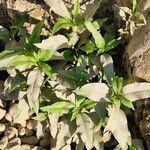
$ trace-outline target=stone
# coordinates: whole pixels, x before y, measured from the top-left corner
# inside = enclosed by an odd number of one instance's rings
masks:
[[[7,111],[1,108],[0,109],[0,120],[5,116],[6,112]]]
[[[36,130],[36,129],[38,125],[38,121],[36,120],[29,120],[27,123],[26,127],[29,129],[31,129]]]
[[[10,150],[20,150],[21,141],[20,138],[15,138],[11,140],[10,140],[8,144],[7,145],[7,149]]]
[[[9,140],[13,138],[19,137],[18,136],[18,130],[16,128],[12,127],[7,127],[5,131],[5,136],[7,136]]]
[[[23,144],[36,145],[38,142],[38,140],[36,136],[29,136],[31,137],[23,136],[25,137],[21,137],[21,141]]]
[[[6,127],[5,128],[5,124],[0,123],[0,132],[4,132],[4,131]]]
[[[33,135],[33,131],[31,129],[25,128],[25,135],[28,136],[32,136]]]
[[[0,148],[6,148],[6,147],[8,143],[8,138],[9,137],[5,136],[0,140]]]

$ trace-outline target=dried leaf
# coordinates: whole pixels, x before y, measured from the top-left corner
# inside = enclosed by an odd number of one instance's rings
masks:
[[[100,101],[106,98],[107,94],[109,93],[109,89],[106,84],[102,83],[90,83],[86,84],[80,88],[76,89],[74,92],[78,95],[80,95],[91,99],[95,101]]]
[[[32,109],[36,100],[37,102],[38,100],[38,98],[40,93],[40,89],[43,82],[43,77],[41,71],[37,68],[36,68],[30,72],[28,76],[27,83],[29,86],[28,90],[27,91],[27,95],[29,104]]]
[[[150,97],[150,83],[133,83],[128,85],[127,85],[123,87],[122,92],[123,90],[123,95],[128,99],[132,101],[134,101]]]
[[[76,123],[78,127],[77,130],[81,135],[81,138],[85,145],[87,149],[92,149],[94,145],[93,146],[94,142],[93,144],[94,136],[94,134],[93,129],[94,125],[90,118],[86,115],[84,114],[80,115],[79,114],[77,118],[76,119]]]
[[[104,130],[104,132],[109,131],[111,131],[114,136],[118,142],[122,149],[127,149],[129,143],[130,146],[131,142],[131,138],[130,133],[128,129],[127,120],[125,113],[120,109],[114,106],[115,107],[110,107],[108,110],[109,114],[110,118],[109,116],[108,122]]]
[[[70,14],[67,8],[62,0],[44,0],[46,4],[50,6],[51,7],[51,11],[52,9],[56,14],[66,18],[71,18]]]
[[[36,47],[43,49],[50,49],[54,51],[59,50],[57,49],[68,48],[70,46],[68,42],[68,40],[65,36],[61,35],[57,34],[59,35],[56,35],[52,36],[47,39],[43,40],[42,43],[34,44]]]

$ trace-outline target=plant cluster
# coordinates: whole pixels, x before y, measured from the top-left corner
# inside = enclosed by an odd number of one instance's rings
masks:
[[[21,107],[23,103],[27,103],[34,112],[35,116],[33,118],[40,121],[48,121],[50,125],[50,131],[51,135],[56,141],[55,150],[61,149],[65,146],[71,149],[71,143],[76,143],[76,149],[83,149],[85,147],[89,150],[95,147],[98,150],[104,149],[104,143],[110,140],[113,135],[118,142],[117,148],[128,149],[135,149],[136,145],[133,144],[130,133],[128,129],[127,120],[124,110],[129,108],[134,109],[132,102],[140,99],[150,97],[150,83],[133,83],[124,86],[123,79],[115,74],[112,57],[108,53],[116,47],[120,42],[120,38],[116,38],[113,25],[108,26],[106,31],[105,29],[101,35],[103,24],[107,19],[103,19],[94,21],[92,17],[99,6],[101,1],[97,0],[87,5],[86,9],[82,9],[78,0],[76,2],[70,14],[69,10],[62,1],[51,1],[45,0],[51,8],[59,17],[52,30],[53,34],[49,37],[45,39],[41,39],[41,33],[43,26],[45,20],[41,21],[36,25],[31,34],[27,33],[23,26],[26,20],[26,17],[18,18],[10,29],[10,31],[0,25],[0,39],[6,42],[4,51],[0,53],[0,70],[7,70],[10,75],[5,82],[5,87],[4,94],[6,100],[17,100]],[[20,111],[14,117],[14,122],[21,113],[24,108],[20,108]]]

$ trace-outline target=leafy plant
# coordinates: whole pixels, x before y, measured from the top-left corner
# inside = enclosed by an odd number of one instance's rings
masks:
[[[118,147],[125,149],[132,148],[133,146],[130,133],[128,128],[126,115],[122,108],[129,108],[134,109],[132,102],[144,98],[150,97],[150,83],[133,83],[128,85],[124,85],[122,77],[115,76],[112,57],[108,54],[103,54],[113,49],[120,43],[120,39],[115,37],[113,30],[113,25],[110,26],[108,31],[102,36],[100,32],[103,21],[93,21],[91,17],[94,15],[87,10],[94,10],[99,7],[101,1],[94,0],[92,4],[89,4],[84,12],[81,12],[81,7],[78,0],[76,2],[70,14],[63,1],[44,0],[57,15],[61,16],[53,27],[53,31],[55,34],[46,39],[41,39],[41,33],[43,26],[44,20],[38,23],[31,34],[27,33],[24,29],[23,26],[25,19],[17,20],[16,22],[10,31],[0,26],[0,38],[6,42],[5,51],[0,53],[0,70],[6,70],[11,74],[5,82],[5,88],[4,93],[7,100],[19,100],[18,114],[14,118],[14,123],[20,123],[28,119],[28,116],[22,118],[31,108],[34,113],[33,118],[39,121],[48,121],[50,125],[50,131],[51,135],[56,141],[55,149],[61,149],[66,146],[70,148],[72,142],[76,143],[76,148],[84,149],[84,145],[89,150],[95,147],[97,149],[104,149],[104,143],[110,139],[112,133],[118,142]],[[60,29],[67,29],[67,35],[56,34]],[[74,41],[74,37],[70,39],[68,35],[71,27],[71,34],[79,36]],[[82,36],[86,31],[87,35],[84,39]],[[134,3],[134,7],[132,8],[135,14],[135,0]],[[22,106],[26,107],[21,111]],[[82,33],[78,30],[82,28]],[[92,38],[88,37],[92,34]],[[16,40],[16,35],[19,40]]]

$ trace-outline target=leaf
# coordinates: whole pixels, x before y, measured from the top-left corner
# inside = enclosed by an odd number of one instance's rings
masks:
[[[115,93],[115,94],[119,94],[121,92],[123,84],[123,78],[117,76],[115,77],[114,77],[111,83],[113,90]]]
[[[121,95],[117,95],[117,97],[121,102],[123,105],[129,108],[135,109],[134,108],[134,107],[131,101],[126,98],[125,97]]]
[[[49,113],[55,113],[64,114],[65,113],[70,109],[76,106],[72,103],[67,101],[61,101],[63,102],[58,102],[54,103],[51,105],[39,108],[43,111]]]
[[[53,34],[57,32],[61,29],[68,29],[73,26],[74,26],[73,22],[69,19],[67,18],[59,18],[58,20],[54,25],[53,30],[52,28]]]
[[[132,0],[132,12],[135,13],[137,4],[137,0]]]
[[[17,66],[31,66],[36,64],[36,61],[33,56],[21,55],[20,55],[16,57],[12,60],[12,65]]]
[[[85,45],[81,47],[81,50],[85,51],[88,55],[89,54],[93,52],[94,52],[94,51],[96,48],[95,44],[91,41],[93,40],[89,40]]]
[[[75,18],[79,13],[80,9],[80,5],[79,0],[76,0],[75,4],[74,5],[73,12],[72,10],[72,14]]]
[[[102,63],[104,74],[106,78],[106,80],[107,80],[109,84],[111,84],[111,80],[114,76],[114,70],[112,57],[108,54],[104,54],[100,56],[100,62]]]
[[[150,96],[150,83],[146,83],[142,82],[144,83],[135,83],[129,84],[123,87],[122,92],[123,92],[123,96],[132,101],[141,100],[139,99],[149,98]]]
[[[42,71],[49,77],[53,76],[52,75],[52,70],[50,66],[48,64],[44,63],[40,63],[40,65],[41,71]]]
[[[44,113],[40,113],[35,117],[32,118],[36,120],[40,122],[41,122],[47,119],[47,117]]]
[[[53,51],[51,50],[41,50],[38,52],[38,56],[41,61],[48,61],[53,55]]]
[[[28,73],[27,83],[29,86],[28,90],[27,91],[27,96],[30,107],[33,108],[34,104],[38,100],[40,92],[40,89],[43,82],[43,77],[41,71],[37,68],[33,69],[35,70],[30,71],[29,75]]]
[[[78,129],[77,127],[77,131],[81,134],[81,138],[85,145],[87,149],[92,149],[94,145],[93,146],[94,142],[93,144],[94,136],[93,127],[93,123],[90,118],[86,115],[84,114],[80,114],[82,115],[78,115],[77,119],[76,117],[76,122]]]
[[[30,37],[29,36],[29,40],[28,43],[31,44],[32,44],[40,42],[40,34],[41,34],[44,23],[44,20],[43,20],[39,22],[38,22],[34,28]]]
[[[0,70],[5,70],[11,67],[12,66],[14,66],[12,64],[12,60],[18,56],[18,53],[14,52],[8,53],[10,52],[3,51],[5,52],[0,53]]]
[[[92,1],[88,4],[87,5],[84,13],[83,14],[84,17],[87,18],[92,18],[96,12],[97,10],[100,6],[102,0],[94,0]]]
[[[50,6],[51,7],[51,11],[52,9],[56,14],[65,18],[69,18],[70,20],[71,17],[69,12],[67,8],[62,0],[44,0],[46,4]]]
[[[92,23],[93,22],[87,21],[85,21],[85,25],[87,29],[91,32],[95,41],[95,43],[97,47],[97,48],[101,49],[98,51],[103,52],[104,52],[105,42],[104,38],[103,38],[99,32],[95,29]]]
[[[104,99],[105,99],[109,92],[109,89],[106,84],[102,83],[90,83],[86,84],[80,88],[76,89],[74,92],[78,95],[80,95],[86,97],[90,99],[98,102]]]
[[[10,36],[10,32],[7,30],[9,29],[7,29],[2,26],[0,26],[0,40],[8,40]]]
[[[127,123],[127,119],[126,116],[122,110],[116,107],[110,107],[108,110],[109,114],[110,118],[109,116],[108,122],[104,130],[104,132],[109,131],[111,131],[115,138],[118,142],[122,149],[127,149],[129,143],[130,146],[131,142],[131,138],[130,133],[128,129]]]
[[[55,51],[59,49],[65,48],[69,48],[70,46],[68,42],[68,40],[65,36],[61,35],[57,34],[59,35],[56,35],[52,36],[47,39],[43,40],[41,43],[35,44],[36,47],[47,50],[47,49],[51,49],[51,50]]]
[[[53,138],[55,139],[57,135],[58,130],[58,126],[59,114],[49,114],[48,116],[50,124],[50,132]]]
[[[140,20],[144,22],[145,25],[147,23],[147,21],[144,15],[141,13],[137,11],[134,13],[134,17],[135,16],[140,19]]]

